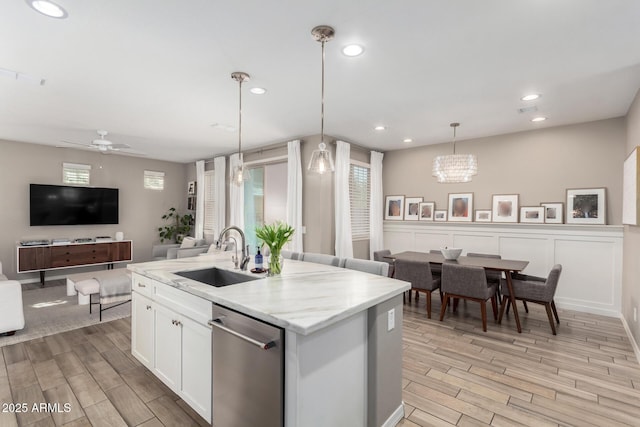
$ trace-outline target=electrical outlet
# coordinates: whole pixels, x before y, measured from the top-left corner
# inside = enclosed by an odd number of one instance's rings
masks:
[[[388,323],[387,327],[388,331],[392,331],[395,327],[395,309],[392,309],[388,311]]]
[[[633,316],[634,322],[637,322],[637,309],[635,306],[633,309]]]

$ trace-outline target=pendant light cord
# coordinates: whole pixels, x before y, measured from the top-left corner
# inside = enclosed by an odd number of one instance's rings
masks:
[[[242,160],[241,158],[242,154],[241,152],[242,130],[242,87],[243,79],[240,79],[239,82],[239,132],[238,149],[239,159]]]
[[[322,80],[321,87],[321,142],[324,143],[324,112],[325,90],[325,40],[322,40],[321,45],[322,43],[322,63],[321,82]]]
[[[454,125],[453,131],[454,129],[453,142],[453,153],[455,156],[456,152],[456,128]]]

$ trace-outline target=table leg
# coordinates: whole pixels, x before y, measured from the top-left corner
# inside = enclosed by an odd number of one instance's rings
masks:
[[[514,293],[511,275],[512,272],[508,271],[510,272],[506,272],[506,281],[509,292],[509,298],[513,310],[513,314],[516,321],[517,329],[518,333],[521,333],[522,331],[521,325]]]
[[[45,272],[46,271],[42,270],[38,273],[40,273],[40,277],[41,287],[44,287],[45,285]]]

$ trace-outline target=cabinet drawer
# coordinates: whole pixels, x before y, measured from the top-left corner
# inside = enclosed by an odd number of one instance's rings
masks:
[[[51,264],[53,268],[60,267],[101,263],[110,262],[110,246],[105,244],[85,244],[81,245],[57,246],[51,247]]]
[[[132,289],[133,291],[152,299],[154,299],[154,291],[155,285],[154,281],[150,279],[135,273],[132,273]]]
[[[174,310],[178,313],[190,318],[201,324],[206,325],[211,316],[212,304],[210,301],[164,284],[158,284],[156,287],[156,294],[153,300]]]

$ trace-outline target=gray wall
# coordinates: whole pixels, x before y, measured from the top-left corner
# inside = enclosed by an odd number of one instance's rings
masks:
[[[638,255],[640,252],[640,227],[636,226],[624,226],[623,270],[622,303],[622,314],[626,321],[635,339],[636,343],[640,343],[640,322],[633,320],[633,307],[640,311],[640,264],[638,261]],[[635,147],[640,145],[640,91],[639,91],[628,113],[626,122],[627,138],[625,154],[628,155]],[[622,170],[622,161],[619,166]]]
[[[405,195],[411,197],[424,197],[425,201],[436,201],[436,209],[446,209],[448,193],[474,192],[474,209],[491,209],[492,194],[520,194],[520,206],[537,206],[542,202],[566,202],[566,188],[606,187],[608,202],[608,224],[621,224],[622,210],[622,165],[626,151],[626,134],[624,117],[574,125],[554,127],[517,133],[457,142],[457,152],[477,154],[480,171],[470,184],[438,184],[431,175],[432,161],[436,155],[451,153],[451,143],[394,151],[385,153],[383,165],[383,186],[385,195]],[[464,123],[460,129],[459,135],[464,135]]]
[[[186,207],[186,167],[182,164],[118,155],[103,155],[95,152],[0,140],[0,192],[2,203],[0,211],[0,234],[2,241],[0,248],[0,260],[9,278],[22,280],[36,277],[32,274],[16,274],[16,254],[15,243],[23,239],[38,238],[72,238],[108,235],[113,236],[116,231],[123,231],[126,239],[133,239],[134,261],[138,262],[150,260],[152,244],[158,240],[156,228],[162,224],[161,216],[171,205],[181,210]],[[62,162],[91,164],[91,186],[98,186],[119,188],[120,206],[120,223],[116,225],[78,226],[46,226],[30,227],[29,222],[29,183],[62,185]],[[165,191],[144,190],[143,185],[143,172],[145,170],[165,171]],[[79,271],[70,269],[49,272],[48,276],[57,276]]]

